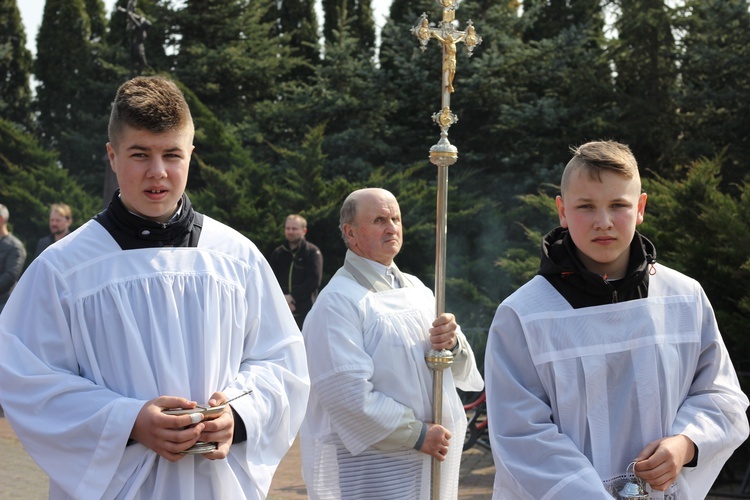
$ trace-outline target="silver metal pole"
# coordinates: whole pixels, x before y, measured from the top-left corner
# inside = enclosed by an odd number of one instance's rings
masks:
[[[451,352],[447,350],[429,350],[425,357],[427,364],[433,371],[433,407],[432,412],[433,422],[438,423],[442,423],[442,402],[443,380],[443,371],[453,363],[453,357]],[[434,500],[440,499],[441,465],[440,461],[433,457],[431,460],[431,498]]]
[[[438,170],[437,210],[436,219],[436,242],[435,283],[436,315],[438,316],[445,312],[445,280],[447,229],[447,214],[448,164],[437,164]],[[436,350],[432,349],[425,355],[426,362],[433,372],[433,400],[432,417],[433,423],[442,424],[443,376],[443,371],[453,363],[453,354],[447,350]],[[436,500],[440,499],[441,463],[434,456],[431,461],[431,499]]]
[[[435,283],[436,315],[439,316],[445,312],[445,283],[446,265],[447,223],[448,178],[448,165],[438,165],[437,208],[436,221],[436,249],[435,272]]]

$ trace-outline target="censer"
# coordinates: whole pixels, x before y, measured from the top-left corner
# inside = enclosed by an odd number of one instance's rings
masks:
[[[628,480],[621,490],[618,490],[619,498],[623,500],[649,500],[649,494],[645,491],[642,480],[636,476],[634,470],[636,462],[631,462],[626,470],[626,476],[630,475],[629,471],[632,469],[632,480]]]

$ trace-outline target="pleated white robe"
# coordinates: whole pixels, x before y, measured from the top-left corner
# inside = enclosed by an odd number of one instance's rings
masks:
[[[411,448],[385,451],[372,447],[397,429],[406,408],[411,408],[417,420],[432,422],[432,375],[423,358],[430,347],[427,332],[435,318],[435,301],[432,292],[414,276],[403,274],[410,286],[373,292],[356,281],[348,271],[342,267],[321,292],[303,327],[312,384],[307,414],[300,435],[304,477],[310,499],[416,500],[430,498],[430,479],[431,457]],[[443,377],[443,425],[453,433],[446,460],[441,465],[441,498],[452,499],[457,497],[458,477],[466,420],[462,405],[455,388],[471,391],[481,391],[483,383],[470,350],[470,358],[460,374],[446,368]],[[346,259],[366,275],[368,265],[349,251]]]
[[[235,231],[206,216],[198,248],[157,248],[122,251],[102,226],[92,220],[35,260],[20,281],[0,319],[0,399],[7,418],[27,451],[50,477],[50,498],[211,499],[264,498],[276,467],[295,439],[306,407],[309,385],[303,340],[268,264],[254,245]],[[245,424],[248,442],[232,445],[226,460],[210,460],[198,455],[172,463],[139,444],[125,447],[137,415],[146,401],[161,395],[181,396],[204,404],[217,389],[230,398],[249,388],[254,392],[231,403]]]
[[[489,333],[485,371],[491,444],[496,467],[494,498],[503,500],[584,499],[609,499],[622,487],[628,465],[649,442],[664,437],[685,433],[700,449],[696,468],[683,468],[676,483],[665,492],[651,492],[650,499],[703,500],[725,461],[748,436],[747,398],[742,392],[707,298],[697,282],[660,264],[649,280],[649,298],[574,310],[543,277],[537,276],[500,304]]]

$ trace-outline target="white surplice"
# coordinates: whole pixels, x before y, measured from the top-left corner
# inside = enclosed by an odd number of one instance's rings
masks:
[[[499,305],[489,334],[485,371],[491,444],[496,467],[494,498],[506,500],[525,499],[608,499],[623,486],[629,464],[648,443],[663,437],[684,433],[696,444],[699,452],[697,466],[683,468],[675,485],[663,492],[652,492],[650,499],[703,500],[725,461],[748,436],[747,398],[741,391],[738,380],[718,330],[713,311],[698,282],[660,265],[650,278],[648,298],[607,305],[573,309],[545,279],[538,275]]]
[[[417,421],[432,422],[432,373],[425,363],[424,354],[430,350],[428,331],[435,317],[435,296],[416,277],[397,271],[402,288],[395,289],[382,277],[373,277],[374,269],[368,262],[348,251],[344,268],[340,269],[320,294],[303,327],[312,384],[307,414],[300,433],[304,477],[310,499],[430,499],[430,475],[431,457],[409,447],[387,451],[374,447],[398,427],[407,408],[412,409]],[[441,465],[441,498],[455,498],[466,419],[456,388],[478,392],[484,385],[469,347],[466,362],[458,369],[445,369],[443,376],[443,425],[453,433],[446,460]],[[363,277],[371,279],[372,287],[362,285]]]
[[[24,274],[0,318],[0,402],[11,425],[34,460],[50,476],[50,498],[207,499],[264,498],[277,465],[292,444],[304,415],[309,388],[303,340],[270,268],[256,247],[242,235],[206,216],[198,248],[152,248],[122,251],[102,226],[92,220],[38,257]],[[181,396],[204,404],[217,389],[230,398],[250,388],[254,392],[231,403],[246,425],[247,442],[232,445],[226,460],[209,460],[196,454],[172,463],[139,444],[126,445],[138,413],[146,401],[162,395]]]

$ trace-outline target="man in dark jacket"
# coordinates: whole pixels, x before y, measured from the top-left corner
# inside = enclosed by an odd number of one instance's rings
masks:
[[[284,293],[290,308],[299,327],[301,329],[306,315],[310,310],[314,301],[321,283],[322,277],[323,257],[319,248],[305,239],[307,228],[307,220],[298,214],[288,215],[285,222],[285,232],[286,242],[274,249],[270,257],[269,262],[278,281]]]
[[[9,232],[7,224],[9,217],[9,211],[5,205],[0,204],[0,312],[4,307],[6,302],[12,290],[22,274],[26,256],[25,248],[21,241]]]
[[[49,224],[50,234],[39,239],[36,246],[35,254],[35,258],[39,256],[47,247],[66,236],[70,233],[70,226],[72,222],[72,213],[71,209],[67,204],[61,203],[55,203],[50,206]]]

